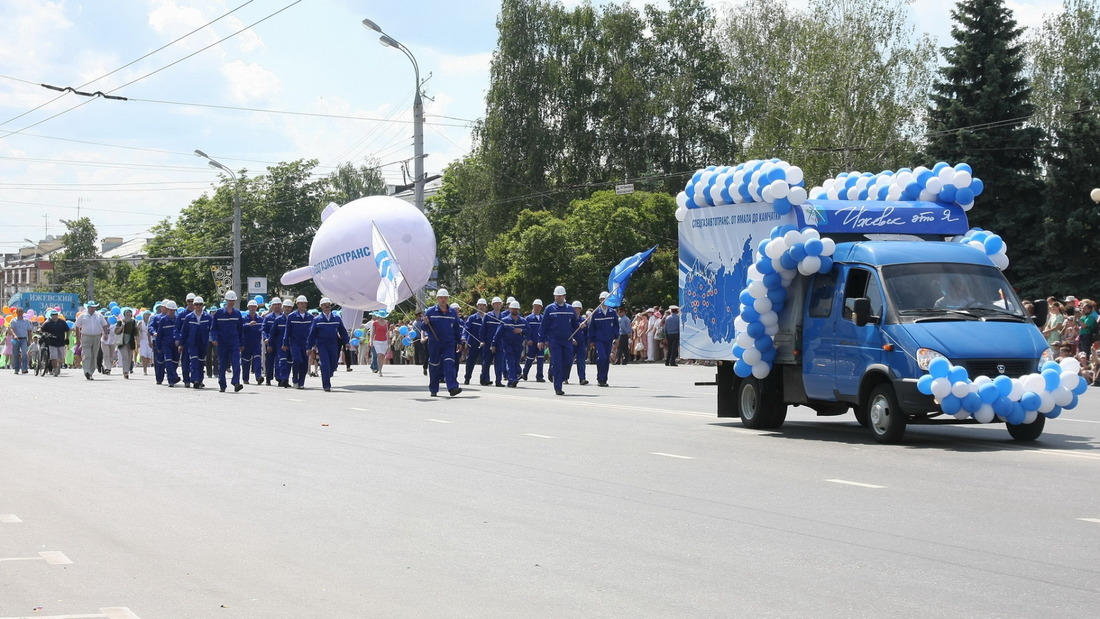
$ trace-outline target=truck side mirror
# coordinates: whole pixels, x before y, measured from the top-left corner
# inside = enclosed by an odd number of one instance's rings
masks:
[[[856,326],[862,327],[868,324],[872,324],[876,322],[871,314],[872,310],[869,298],[855,298],[853,301],[853,320]]]

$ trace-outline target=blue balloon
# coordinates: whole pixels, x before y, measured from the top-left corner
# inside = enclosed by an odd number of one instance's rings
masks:
[[[412,344],[412,340],[408,337],[405,337],[402,339],[402,343],[404,346],[408,346]]]
[[[974,201],[974,195],[973,190],[968,187],[956,189],[955,202],[962,205],[969,204]]]
[[[787,270],[792,270],[796,269],[798,265],[798,261],[791,256],[789,252],[784,252],[779,259],[782,267]]]
[[[697,209],[701,207],[695,202],[693,196],[689,195],[686,200],[685,205],[689,209]]]
[[[1052,391],[1060,385],[1060,375],[1058,372],[1051,370],[1043,370],[1042,375],[1045,381],[1045,387],[1047,391]]]
[[[755,309],[752,305],[745,305],[741,312],[741,317],[745,322],[750,323],[759,320],[760,314]]]
[[[757,271],[764,275],[775,272],[775,268],[773,263],[771,259],[765,256],[756,262]]]
[[[970,165],[966,163],[959,163],[954,166],[955,172],[964,171],[968,172],[972,174],[973,171]]]
[[[962,401],[956,396],[950,394],[945,396],[941,402],[941,407],[944,412],[948,414],[953,414],[958,413],[962,406]]]
[[[401,326],[399,329],[399,333],[403,336],[407,335],[409,332],[409,327],[407,326]]]
[[[1026,411],[1032,411],[1037,410],[1041,404],[1041,398],[1038,394],[1028,391],[1023,393],[1019,401],[1025,410]]]
[[[747,183],[743,183],[736,189],[742,198],[746,202],[752,202],[755,200],[750,192],[749,192]]]
[[[1076,386],[1071,392],[1075,395],[1082,395],[1088,388],[1088,383],[1084,377],[1079,376],[1078,382]]]
[[[108,323],[112,325],[117,323],[117,317],[113,315],[112,315],[108,317]]]
[[[112,301],[108,303],[108,308],[112,308],[119,307],[119,304],[116,302]]]
[[[773,303],[773,310],[778,313],[782,303],[786,300],[787,294],[786,290],[784,288],[780,287],[781,288],[769,289],[767,293],[767,298]]]
[[[748,323],[746,330],[750,337],[755,339],[760,337],[765,334],[766,328],[760,321],[756,321]]]
[[[888,196],[889,190],[889,186],[884,185],[877,188],[877,200],[886,200]]]
[[[75,327],[75,323],[73,321],[69,320],[67,320],[66,323],[70,329],[74,328]]]
[[[962,408],[971,413],[976,412],[982,405],[982,398],[976,393],[969,393],[962,398]]]
[[[804,243],[798,243],[788,249],[788,251],[793,259],[799,262],[803,261],[807,256],[807,252]]]
[[[928,180],[932,179],[933,172],[929,170],[925,170],[920,173],[916,176],[916,181],[923,189],[927,184]]]
[[[859,175],[848,176],[845,180],[844,187],[842,187],[846,190],[852,188],[857,183],[859,179]]]
[[[786,215],[793,209],[793,205],[788,198],[785,197],[781,198],[776,198],[773,202],[773,208],[775,212],[781,215]]]
[[[350,345],[354,347],[358,347],[361,341],[357,338],[353,338],[349,341]]]
[[[1007,398],[1010,394],[1013,386],[1012,380],[1009,376],[1000,375],[993,380],[993,384],[998,388],[999,395]]]
[[[741,360],[738,360],[734,365],[734,371],[737,376],[742,378],[746,378],[752,374],[752,367],[748,364]]]
[[[984,182],[977,178],[973,178],[970,187],[975,197],[981,195],[984,190]]]
[[[956,202],[957,188],[951,184],[945,184],[942,188],[939,194],[939,201],[950,204]]]
[[[754,341],[754,347],[762,352],[767,350],[774,349],[774,345],[771,336],[765,335],[758,338]]]
[[[692,177],[688,184],[689,187],[698,182],[702,179],[703,170],[698,170],[700,171],[695,172]]]
[[[776,226],[771,229],[770,235],[770,239],[775,239],[785,235],[784,226]]]
[[[1046,361],[1042,366],[1039,372],[1050,371],[1056,372],[1060,374],[1062,370],[1060,364],[1054,361]]]
[[[1008,417],[1014,409],[1014,403],[1007,397],[1003,396],[999,396],[992,404],[995,413],[1004,417]],[[1023,412],[1021,407],[1021,413]]]
[[[804,244],[804,248],[807,255],[812,256],[820,256],[824,248],[823,244],[819,238],[810,238]]]
[[[921,187],[917,182],[911,180],[905,187],[901,196],[903,200],[915,200],[920,197]]]
[[[947,378],[951,367],[951,363],[945,358],[939,357],[934,359],[929,363],[928,372],[934,378]]]
[[[1078,405],[1079,399],[1077,394],[1072,394],[1072,398],[1070,403],[1063,408],[1065,409],[1074,409]]]
[[[978,395],[983,403],[991,404],[1000,397],[999,388],[991,382],[990,383],[986,383],[980,386],[978,390]]]
[[[857,197],[858,200],[867,200],[869,197],[869,189],[865,187],[858,192]]]
[[[951,367],[948,373],[948,378],[952,384],[959,382],[969,382],[969,379],[966,368],[961,366],[951,366]]]
[[[110,313],[115,316],[117,316],[121,314],[121,309],[119,306],[115,305],[110,308]]]
[[[733,356],[738,359],[742,359],[745,350],[744,348],[738,345],[734,345],[732,351]]]
[[[762,281],[765,286],[768,290],[774,289],[782,287],[782,276],[774,271],[764,275]]]
[[[755,302],[755,298],[747,290],[743,290],[739,296],[739,299],[742,305],[751,305]]]
[[[945,162],[940,161],[935,164],[932,169],[932,173],[937,174],[944,168],[949,166],[949,164]]]
[[[726,204],[731,204],[735,202],[730,192],[728,187],[725,187],[720,190],[719,194],[722,199]]]
[[[934,379],[931,375],[923,375],[917,382],[917,388],[920,393],[927,395],[932,395],[932,383]]]
[[[1045,416],[1049,419],[1057,418],[1062,413],[1062,407],[1056,406],[1049,412],[1045,413]]]
[[[770,365],[774,360],[777,354],[776,348],[770,348],[761,351],[761,356],[762,360],[766,362]]]
[[[1010,406],[1008,412],[1002,415],[1005,417],[1007,422],[1011,424],[1018,425],[1023,423],[1026,417],[1026,412],[1021,408],[1014,407]]]
[[[261,295],[256,295],[254,298],[257,304],[264,304],[264,297]]]
[[[818,271],[818,273],[824,274],[829,272],[832,268],[833,264],[832,258],[828,256],[820,256],[821,265]]]
[[[360,338],[362,337],[364,333],[362,329],[355,329],[352,335],[356,338]]]
[[[771,239],[762,239],[759,243],[757,247],[757,253],[761,256],[760,260],[771,260],[766,257],[766,247]]]

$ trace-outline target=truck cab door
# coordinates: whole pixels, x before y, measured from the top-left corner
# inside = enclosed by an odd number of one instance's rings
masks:
[[[833,350],[835,343],[833,322],[835,322],[833,308],[842,302],[841,292],[837,285],[841,269],[841,265],[836,265],[829,273],[814,275],[808,290],[801,342],[801,356],[803,384],[807,396],[812,399],[833,400],[835,354]]]
[[[840,314],[835,323],[833,352],[835,377],[834,388],[838,398],[851,401],[858,395],[859,385],[867,367],[873,364],[883,363],[884,355],[881,325],[884,309],[883,295],[876,272],[865,267],[851,267],[844,282],[843,303],[839,306]],[[866,297],[870,302],[872,318],[865,326],[857,326],[854,317],[854,300]]]

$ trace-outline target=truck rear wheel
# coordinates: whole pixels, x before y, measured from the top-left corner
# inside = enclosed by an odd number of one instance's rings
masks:
[[[873,388],[866,403],[866,415],[872,434],[877,441],[883,443],[898,443],[902,438],[905,431],[907,420],[898,403],[893,387],[887,383],[882,383]]]
[[[766,389],[771,386],[767,384],[762,380],[750,376],[741,381],[738,391],[737,403],[743,425],[751,429],[772,429],[780,427],[785,420],[786,408],[782,401],[780,389]]]
[[[1012,438],[1018,441],[1033,441],[1039,438],[1044,429],[1046,416],[1039,414],[1035,420],[1029,424],[1015,424],[1007,423],[1006,426]]]

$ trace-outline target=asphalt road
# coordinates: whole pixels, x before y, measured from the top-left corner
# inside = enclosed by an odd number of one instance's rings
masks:
[[[90,383],[73,370],[58,378],[0,375],[0,616],[137,618],[308,617],[1088,617],[1100,609],[1100,391],[1086,393],[1079,408],[1049,422],[1038,444],[1015,444],[1002,426],[910,427],[905,445],[880,446],[849,416],[822,419],[798,407],[780,431],[756,432],[714,415],[714,387],[693,384],[714,379],[709,367],[613,366],[610,389],[572,384],[557,398],[548,384],[521,383],[519,388],[469,387],[458,397],[429,398],[419,367],[388,367],[383,378],[362,369],[337,374],[332,394],[311,378],[305,391],[252,386],[238,394],[156,387],[151,376],[104,376]]]

